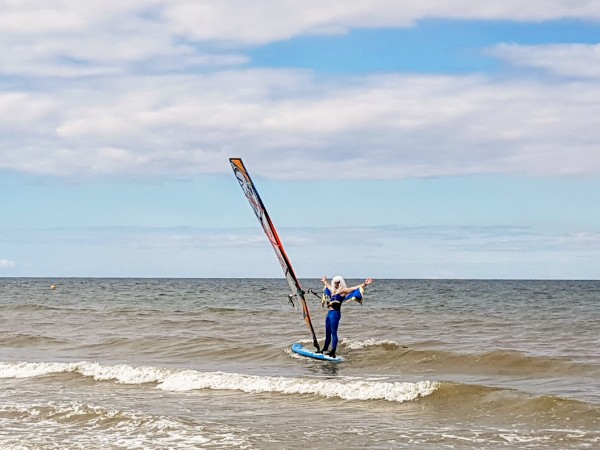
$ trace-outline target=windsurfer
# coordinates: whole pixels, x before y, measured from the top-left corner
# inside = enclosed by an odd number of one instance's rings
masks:
[[[373,278],[367,278],[362,284],[352,287],[347,287],[344,279],[340,275],[333,277],[331,286],[324,275],[321,280],[325,287],[323,301],[328,297],[327,305],[328,309],[328,313],[326,319],[326,337],[323,349],[317,353],[329,352],[326,354],[332,357],[336,357],[336,350],[338,342],[338,337],[337,333],[339,324],[341,317],[341,305],[346,301],[352,299],[362,302],[362,293],[365,287],[369,285],[373,282]],[[328,352],[330,343],[333,348]]]

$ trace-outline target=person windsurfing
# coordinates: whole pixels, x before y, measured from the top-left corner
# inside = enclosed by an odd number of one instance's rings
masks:
[[[316,353],[323,353],[327,352],[327,355],[335,358],[338,341],[338,336],[337,334],[339,323],[341,319],[341,307],[344,302],[351,299],[362,303],[362,295],[365,288],[373,282],[373,278],[367,278],[362,284],[352,287],[347,287],[344,279],[339,275],[332,278],[331,286],[327,280],[327,276],[323,276],[321,280],[324,285],[324,289],[322,306],[328,306],[328,312],[326,318],[326,338],[323,348]],[[331,343],[332,349],[328,352]]]

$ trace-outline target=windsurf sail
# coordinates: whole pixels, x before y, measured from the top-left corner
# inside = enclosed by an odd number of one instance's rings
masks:
[[[240,158],[230,158],[230,162],[235,175],[254,212],[274,250],[282,268],[292,293],[292,295],[297,297],[302,308],[303,317],[311,333],[314,345],[318,352],[320,349],[312,323],[309,311],[305,297],[305,293],[302,289],[276,230],[270,217],[255,187],[249,174]]]

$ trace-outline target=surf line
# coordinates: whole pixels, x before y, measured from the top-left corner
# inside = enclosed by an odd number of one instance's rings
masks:
[[[308,306],[305,297],[306,292],[302,289],[300,284],[273,223],[260,197],[248,172],[240,158],[229,158],[234,173],[257,218],[274,250],[282,268],[291,291],[290,302],[294,305],[293,300],[294,296],[298,298],[302,309],[304,320],[311,334],[313,340],[313,344],[319,352],[320,348],[312,323]]]

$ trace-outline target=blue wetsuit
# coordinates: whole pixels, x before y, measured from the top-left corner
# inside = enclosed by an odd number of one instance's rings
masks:
[[[338,341],[337,330],[338,332],[339,323],[341,319],[341,305],[344,301],[345,297],[338,294],[331,297],[329,304],[333,309],[330,309],[326,317],[326,338],[323,351],[327,351],[331,342],[332,348],[332,353],[335,353],[337,347]]]
[[[363,299],[363,290],[359,288],[345,296],[338,294],[332,295],[330,289],[326,288],[324,290],[324,298],[329,298],[327,305],[331,308],[326,317],[326,336],[323,351],[327,351],[331,343],[332,347],[331,353],[335,354],[338,342],[337,332],[341,318],[341,307],[344,302],[348,300],[354,300],[361,304]]]

